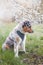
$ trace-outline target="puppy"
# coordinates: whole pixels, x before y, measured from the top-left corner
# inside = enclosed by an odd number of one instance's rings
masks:
[[[2,46],[2,50],[4,51],[4,50],[12,48],[13,45],[14,47],[14,48],[15,57],[19,57],[18,56],[19,47],[21,46],[23,51],[26,52],[25,47],[26,34],[27,33],[33,33],[33,31],[31,27],[31,25],[29,21],[25,21],[20,23],[10,32],[10,34],[9,35]]]

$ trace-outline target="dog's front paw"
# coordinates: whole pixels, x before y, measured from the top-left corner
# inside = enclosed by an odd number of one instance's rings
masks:
[[[14,56],[18,58],[19,57],[17,54]]]
[[[23,50],[24,53],[26,53],[26,50]]]

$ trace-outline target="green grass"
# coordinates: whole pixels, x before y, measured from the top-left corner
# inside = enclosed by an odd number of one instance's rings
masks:
[[[0,26],[0,65],[27,65],[24,63],[20,61],[25,58],[29,58],[30,53],[36,54],[42,56],[43,56],[43,25],[39,24],[41,25],[34,25],[33,27],[34,33],[33,34],[29,34],[27,35],[26,44],[26,50],[28,53],[29,54],[22,53],[24,54],[19,54],[19,58],[15,58],[14,55],[14,54],[13,50],[7,50],[4,52],[2,52],[1,48],[3,43],[11,30],[18,24],[10,23],[11,24],[6,23]]]

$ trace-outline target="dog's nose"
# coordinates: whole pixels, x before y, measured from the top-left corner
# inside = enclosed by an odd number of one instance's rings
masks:
[[[34,32],[32,29],[32,34]]]

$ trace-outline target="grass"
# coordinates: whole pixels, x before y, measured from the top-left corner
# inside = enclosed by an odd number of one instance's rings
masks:
[[[2,52],[1,47],[2,47],[3,42],[4,42],[10,31],[13,29],[17,24],[13,23],[8,24],[8,23],[4,23],[3,25],[0,26],[0,65],[27,65],[24,62],[21,62],[24,58],[29,58],[30,57],[31,58],[30,54],[32,53],[32,54],[35,54],[40,56],[43,56],[43,25],[41,24],[40,25],[33,25],[33,27],[32,27],[34,31],[34,33],[33,34],[29,34],[27,35],[27,39],[26,39],[26,50],[28,52],[28,54],[25,54],[23,53],[23,54],[21,53],[21,54],[19,54],[19,58],[16,58],[14,57],[14,53],[13,50],[7,50],[5,52]],[[28,64],[27,64],[28,65]]]

